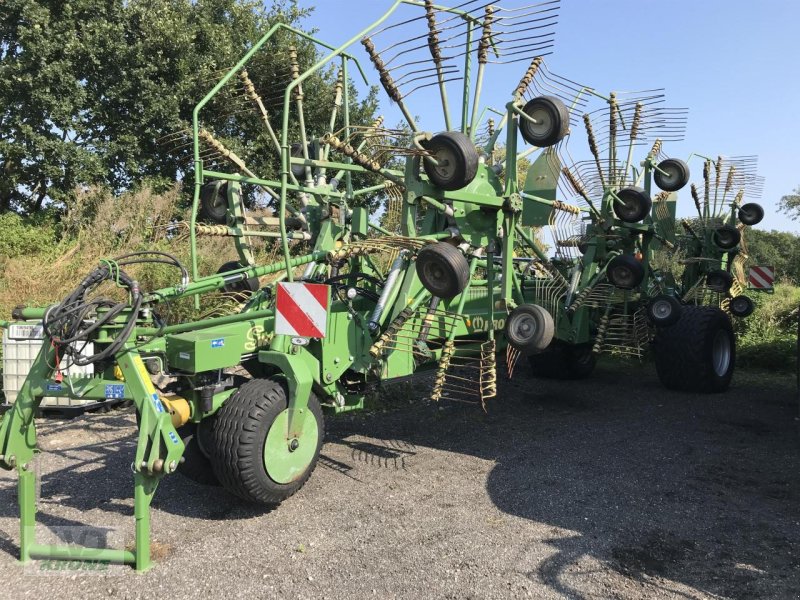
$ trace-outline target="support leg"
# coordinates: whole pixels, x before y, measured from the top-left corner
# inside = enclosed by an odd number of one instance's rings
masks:
[[[35,542],[36,496],[35,498],[36,476],[35,472],[24,467],[18,469],[19,474],[18,485],[18,499],[20,510],[20,562],[25,563],[30,561],[30,548]]]
[[[158,480],[140,473],[134,474],[135,484],[134,505],[135,525],[135,569],[140,572],[148,570],[151,566],[150,543],[150,504],[157,486]]]

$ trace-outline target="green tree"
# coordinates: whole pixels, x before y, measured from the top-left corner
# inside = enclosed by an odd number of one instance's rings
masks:
[[[295,0],[276,0],[267,8],[261,0],[4,0],[0,2],[0,211],[35,212],[49,202],[61,203],[78,186],[101,184],[119,192],[146,178],[173,181],[191,168],[191,148],[184,139],[163,137],[189,127],[193,106],[271,25],[280,21],[297,27],[309,11],[299,8]],[[241,91],[231,86],[203,111],[203,121],[258,174],[269,177],[277,173],[277,160],[256,114],[241,103]],[[297,45],[301,68],[310,65],[318,55],[315,45],[281,34],[248,67],[252,80],[272,111],[274,125],[280,123],[281,113],[275,93],[289,81],[288,45]],[[336,72],[330,69],[309,79],[305,87],[308,131],[322,132],[330,115]],[[370,121],[376,106],[374,93],[359,104],[352,90],[352,120],[356,123]],[[234,104],[243,113],[231,115]]]
[[[779,202],[779,210],[785,213],[793,220],[800,219],[800,186],[794,190],[792,194],[789,194],[782,197]]]
[[[748,252],[751,264],[771,265],[775,267],[777,276],[782,279],[789,279],[795,282],[800,282],[800,237],[792,233],[773,230],[769,231],[754,229],[748,229],[745,234]]]

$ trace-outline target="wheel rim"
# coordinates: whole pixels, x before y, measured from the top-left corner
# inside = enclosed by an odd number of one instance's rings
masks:
[[[440,145],[433,153],[433,155],[438,164],[430,163],[438,177],[444,180],[449,180],[453,177],[456,168],[457,160],[455,153],[448,148]]]
[[[423,263],[423,275],[430,286],[438,290],[446,288],[448,284],[447,279],[447,274],[444,268],[438,263],[432,261]]]
[[[738,314],[746,313],[749,307],[749,303],[741,297],[736,297],[731,302],[732,306],[731,307],[734,312]]]
[[[275,418],[266,436],[263,455],[265,468],[268,475],[275,482],[281,484],[287,484],[300,478],[306,471],[313,461],[316,451],[319,434],[317,422],[314,415],[309,409],[305,409],[300,435],[292,440],[287,440],[289,410],[285,409]],[[297,443],[296,449],[291,450],[290,445],[295,439]]]
[[[612,272],[612,278],[618,287],[633,287],[634,283],[634,278],[633,271],[626,266],[617,266]]]
[[[532,111],[527,113],[535,122],[526,119],[526,127],[532,136],[538,138],[544,138],[549,136],[553,129],[554,120],[550,111],[543,107],[535,107]]]
[[[535,320],[530,314],[523,314],[519,316],[512,322],[511,329],[513,335],[520,343],[525,344],[535,337],[537,330],[537,325]]]
[[[666,184],[670,186],[675,185],[679,182],[682,176],[682,172],[677,165],[667,165],[664,167],[659,167],[665,172],[661,173],[661,178],[664,184]]]
[[[727,373],[731,362],[731,345],[729,336],[725,330],[719,330],[715,335],[712,348],[712,361],[715,374],[721,377]]]
[[[725,233],[719,235],[718,238],[721,244],[725,247],[732,245],[733,239],[729,234]]]
[[[637,218],[639,209],[638,203],[634,197],[621,197],[622,203],[615,204],[615,209],[619,216],[629,219]]]
[[[656,320],[665,320],[669,318],[672,314],[673,310],[671,303],[665,300],[661,300],[654,303],[652,309],[652,313]]]

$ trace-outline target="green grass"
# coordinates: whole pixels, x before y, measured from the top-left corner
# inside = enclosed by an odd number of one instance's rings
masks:
[[[800,303],[800,287],[787,283],[777,283],[773,294],[758,292],[750,292],[749,296],[753,299],[756,305],[755,313],[744,319],[737,319],[735,325],[738,338],[738,352],[737,363],[740,368],[759,368],[791,373],[795,368],[797,336],[798,310]]]

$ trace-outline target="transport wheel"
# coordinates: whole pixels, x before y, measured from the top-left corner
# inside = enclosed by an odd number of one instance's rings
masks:
[[[288,412],[288,394],[283,382],[266,379],[253,379],[242,385],[223,405],[218,412],[212,434],[211,461],[214,473],[227,490],[246,501],[263,505],[275,505],[291,496],[305,484],[316,466],[324,435],[324,421],[319,401],[311,394],[300,434],[297,438],[287,440]]]
[[[188,423],[178,428],[177,432],[185,446],[183,457],[184,461],[178,466],[177,472],[189,479],[203,485],[220,486],[219,481],[213,471],[208,450],[210,443],[209,435],[213,426],[214,416],[199,423]]]
[[[746,203],[739,208],[738,213],[738,218],[741,223],[750,226],[756,225],[762,221],[765,213],[763,207],[757,203]]]
[[[716,292],[725,293],[729,291],[733,283],[733,278],[731,274],[726,271],[718,269],[716,269],[709,272],[706,277],[706,284],[709,289]]]
[[[542,148],[552,146],[562,140],[569,131],[570,117],[568,109],[560,99],[550,96],[541,96],[531,100],[522,108],[523,112],[535,120],[535,123],[523,118],[519,119],[519,127],[522,137],[528,144]]]
[[[237,281],[225,285],[224,291],[231,293],[244,294],[248,296],[259,289],[260,285],[257,277],[251,277],[244,280]],[[244,265],[236,261],[230,261],[225,263],[218,269],[217,274],[222,274],[243,268]]]
[[[707,393],[715,393],[725,391],[729,386],[735,368],[735,340],[730,319],[722,310],[716,307],[700,306],[685,306],[678,322],[671,327],[659,329],[654,340],[655,362],[658,375],[663,385],[669,389]]]
[[[682,305],[678,299],[672,296],[664,295],[658,295],[652,299],[647,308],[647,314],[650,321],[655,327],[668,327],[675,324],[680,318],[682,309]]]
[[[644,277],[644,269],[641,263],[633,256],[624,254],[614,257],[610,262],[606,270],[607,279],[616,287],[629,290],[637,287],[642,281]]]
[[[592,344],[568,344],[559,340],[554,340],[547,349],[540,353],[528,356],[533,377],[566,380],[576,380],[588,378],[592,373],[596,365],[596,356],[592,351]]]
[[[540,306],[532,304],[523,304],[513,309],[506,319],[505,330],[505,335],[509,345],[525,354],[532,354],[545,350],[552,341],[555,329],[554,322],[550,313]]]
[[[723,225],[714,231],[713,236],[714,244],[721,249],[726,250],[734,249],[739,243],[741,239],[741,233],[737,228],[730,225]]]
[[[416,271],[421,283],[433,296],[444,299],[451,299],[463,291],[469,280],[469,265],[466,258],[460,250],[452,245],[445,242],[440,242],[423,247],[418,253],[415,263]]]
[[[215,181],[203,185],[201,189],[199,205],[200,211],[200,216],[206,220],[220,224],[225,224],[227,221],[228,204],[227,199],[227,183],[222,181]]]
[[[657,166],[659,170],[655,170],[653,176],[656,185],[661,189],[668,192],[674,192],[679,190],[685,186],[689,181],[690,177],[690,171],[687,163],[679,159],[670,158],[660,162]]]
[[[748,316],[753,313],[755,309],[755,305],[753,301],[750,297],[744,295],[740,295],[731,299],[729,304],[731,313],[736,317],[743,318]]]
[[[422,161],[425,172],[432,183],[441,189],[451,191],[465,187],[474,180],[478,170],[479,158],[477,150],[471,139],[466,135],[460,132],[448,131],[436,135],[430,140],[423,143],[424,148],[428,151],[437,162],[437,165],[427,158]]]
[[[298,218],[292,217],[287,217],[285,220],[287,230],[294,231],[298,231],[303,229],[304,224],[302,220]]]
[[[622,221],[628,223],[636,223],[642,221],[650,212],[652,205],[652,201],[650,197],[644,189],[637,187],[632,186],[619,189],[616,194],[620,201],[614,199],[613,208],[615,215]]]

